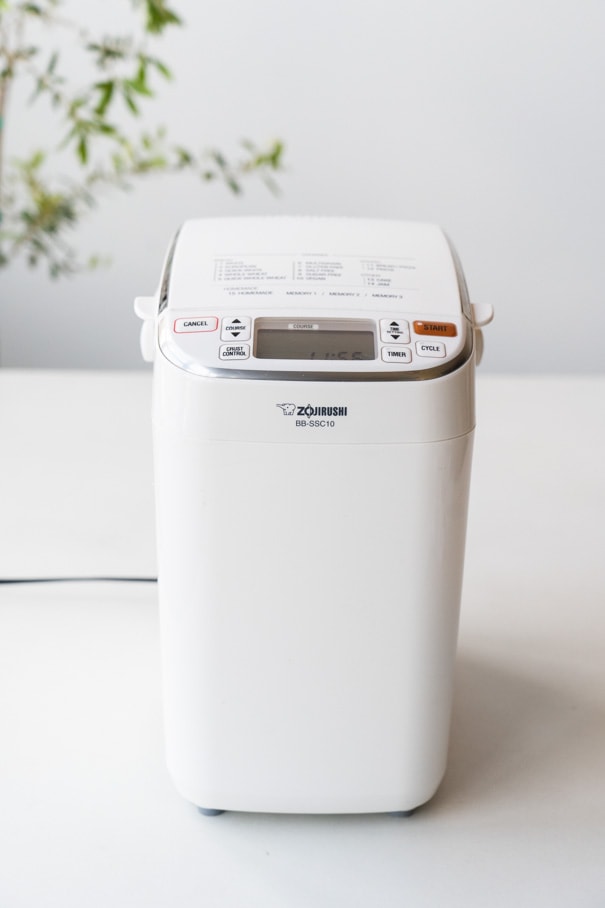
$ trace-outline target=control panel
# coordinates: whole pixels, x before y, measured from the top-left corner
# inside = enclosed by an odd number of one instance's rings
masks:
[[[284,314],[284,310],[266,310],[250,315],[250,310],[214,313],[208,310],[183,313],[170,309],[163,312],[159,321],[159,345],[162,352],[175,365],[199,374],[232,369],[259,372],[331,373],[335,379],[342,374],[410,373],[445,366],[441,371],[450,371],[469,352],[471,331],[464,316],[440,315],[430,318],[407,312],[363,312],[347,314],[325,311]]]

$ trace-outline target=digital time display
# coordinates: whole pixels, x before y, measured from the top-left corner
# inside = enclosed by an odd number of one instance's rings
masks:
[[[302,330],[278,327],[274,328],[260,327],[256,333],[254,356],[258,358],[328,361],[343,360],[375,360],[375,345],[374,332],[370,330],[323,329],[319,327]]]

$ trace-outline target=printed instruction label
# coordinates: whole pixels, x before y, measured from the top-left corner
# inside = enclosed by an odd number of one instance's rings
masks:
[[[226,291],[235,295],[271,295],[275,288],[289,295],[317,296],[331,290],[331,295],[352,296],[366,296],[373,292],[413,291],[417,290],[417,276],[415,260],[403,257],[376,257],[309,255],[243,255],[219,256],[214,259],[214,282],[222,286]]]

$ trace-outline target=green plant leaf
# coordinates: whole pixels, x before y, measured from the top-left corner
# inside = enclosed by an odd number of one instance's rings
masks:
[[[171,70],[160,60],[156,58],[149,58],[149,63],[154,66],[157,71],[165,78],[170,81],[173,78]]]
[[[124,82],[122,90],[122,96],[125,103],[133,115],[138,116],[139,114],[139,109],[137,105],[132,96],[132,92],[129,85]]]
[[[40,17],[44,15],[43,9],[38,5],[34,3],[27,2],[19,5],[19,9],[26,14],[35,16]]]
[[[88,161],[88,144],[85,135],[81,134],[78,140],[77,147],[77,154],[80,161],[84,166]]]
[[[188,150],[182,147],[178,146],[174,149],[177,156],[177,167],[187,167],[191,166],[194,162],[194,157],[192,153]]]
[[[116,127],[109,123],[102,121],[97,121],[94,126],[95,132],[99,133],[99,134],[112,137],[117,135],[117,131]]]
[[[96,83],[94,87],[99,93],[99,100],[94,109],[95,114],[100,117],[103,117],[113,98],[115,90],[115,80],[107,80],[107,81]]]
[[[33,153],[29,159],[25,164],[27,171],[33,172],[39,169],[45,161],[46,155],[44,151],[38,149]]]
[[[159,34],[169,25],[181,25],[182,21],[176,12],[168,7],[165,0],[144,0],[146,18],[145,25],[146,31],[153,34]]]

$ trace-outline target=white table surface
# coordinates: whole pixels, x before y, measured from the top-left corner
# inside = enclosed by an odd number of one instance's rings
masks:
[[[155,585],[70,583],[0,587],[0,908],[86,908],[178,906],[284,908],[381,906],[514,908],[605,906],[605,378],[479,376],[478,417],[451,753],[445,780],[433,801],[408,820],[382,816],[315,817],[231,814],[204,819],[174,791],[163,764]],[[154,575],[149,374],[0,370],[0,576]]]

